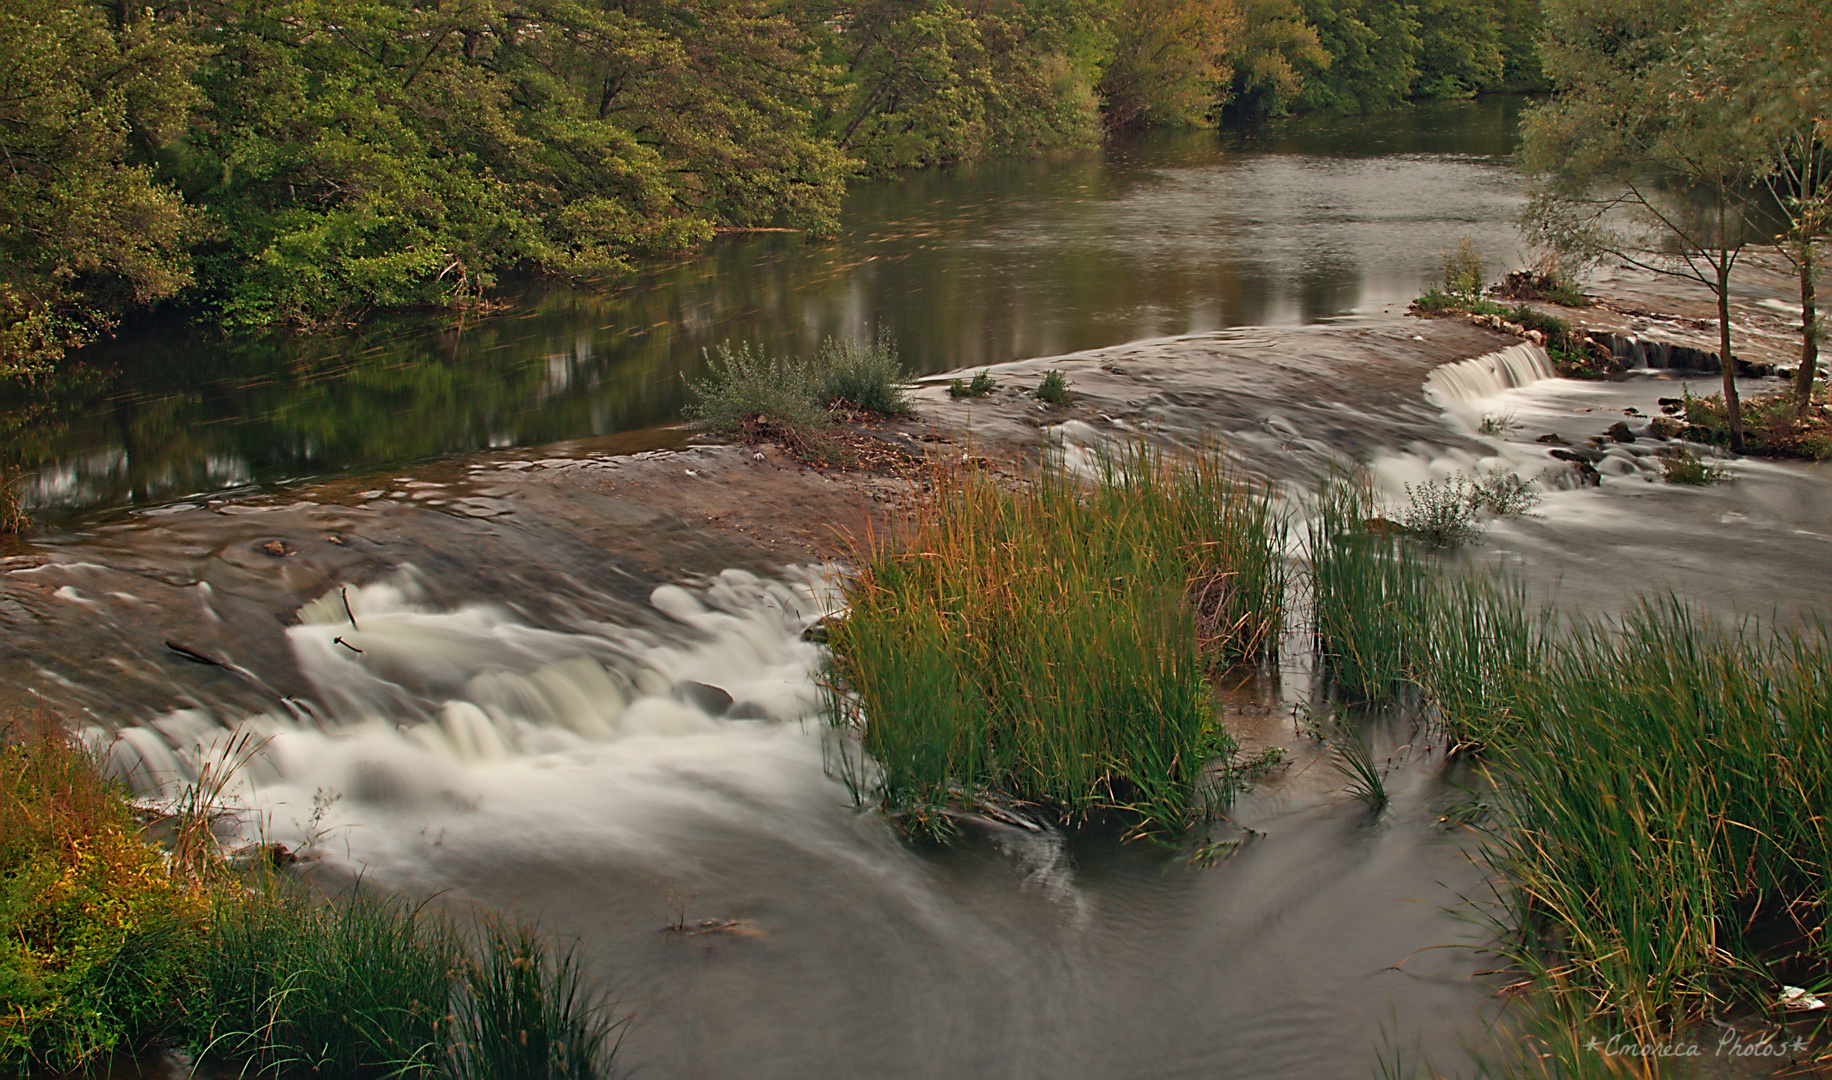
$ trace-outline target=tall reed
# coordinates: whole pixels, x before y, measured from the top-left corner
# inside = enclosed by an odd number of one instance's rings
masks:
[[[857,793],[904,817],[913,828],[945,832],[949,805],[993,797],[1044,802],[1073,817],[1110,807],[1133,811],[1145,830],[1183,828],[1202,811],[1214,761],[1229,756],[1234,744],[1217,722],[1207,677],[1213,666],[1261,656],[1275,648],[1285,593],[1284,520],[1267,487],[1244,480],[1225,466],[1216,447],[1176,457],[1141,440],[1098,457],[1091,480],[1048,461],[1008,483],[982,470],[936,463],[931,472],[931,500],[890,535],[866,539],[854,554],[861,573],[847,586],[848,617],[834,629],[830,722],[869,755],[870,775],[856,756],[850,775]]]
[[[1777,631],[1752,624],[1724,627],[1671,598],[1644,604],[1615,621],[1580,623],[1533,667],[1512,671],[1506,687],[1519,732],[1493,750],[1498,820],[1485,854],[1490,865],[1510,884],[1511,922],[1552,948],[1519,950],[1518,957],[1550,980],[1583,992],[1642,1031],[1705,1016],[1727,989],[1760,995],[1743,1005],[1772,1004],[1776,963],[1791,979],[1828,981],[1828,919],[1832,917],[1832,833],[1825,813],[1832,791],[1832,646],[1824,626]]]
[[[1371,484],[1364,478],[1333,476],[1322,484],[1308,530],[1308,556],[1313,628],[1322,674],[1337,692],[1352,701],[1375,701],[1390,697],[1404,686],[1417,656],[1417,630],[1423,625],[1429,571],[1422,553],[1379,515]]]
[[[608,1075],[622,1021],[611,1014],[608,1002],[585,987],[576,954],[533,927],[485,918],[473,942],[449,918],[406,900],[357,888],[328,903],[299,889],[277,887],[264,894],[226,897],[219,902],[208,942],[199,954],[195,990],[187,1005],[192,1045],[202,1063],[237,1066],[243,1075],[323,1075],[352,1078],[421,1077],[443,1080],[589,1080]]]
[[[1779,978],[1822,989],[1832,985],[1832,834],[1832,640],[1822,624],[1791,628],[1715,622],[1674,597],[1644,602],[1616,619],[1571,618],[1531,604],[1523,584],[1499,575],[1449,574],[1378,522],[1367,483],[1339,478],[1324,486],[1309,534],[1314,628],[1324,673],[1338,693],[1353,700],[1392,700],[1416,691],[1456,745],[1484,751],[1496,809],[1483,856],[1499,880],[1500,923],[1517,962],[1545,989],[1586,1000],[1578,1014],[1613,1016],[1644,1040],[1709,1015],[1726,994],[1743,996],[1742,1006],[1771,1008]]]

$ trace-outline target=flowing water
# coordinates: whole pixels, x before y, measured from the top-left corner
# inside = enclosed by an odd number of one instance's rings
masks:
[[[928,371],[1246,323],[1350,322],[1407,300],[1465,233],[1495,256],[1512,255],[1511,107],[1489,104],[1237,143],[1180,137],[1062,161],[947,170],[856,192],[840,239],[821,246],[773,235],[732,238],[707,256],[612,288],[532,290],[512,312],[457,328],[382,327],[344,345],[214,347],[135,339],[116,345],[117,381],[49,433],[32,500],[49,528],[5,565],[0,667],[109,745],[118,768],[149,794],[185,783],[240,730],[264,740],[238,776],[242,832],[315,851],[325,872],[521,913],[580,940],[594,975],[635,1017],[621,1059],[649,1077],[1355,1077],[1372,1075],[1382,1045],[1416,1047],[1452,1069],[1493,1011],[1484,930],[1464,901],[1484,895],[1470,835],[1453,822],[1466,782],[1405,719],[1367,721],[1394,803],[1370,816],[1287,709],[1309,692],[1302,650],[1217,699],[1246,746],[1285,746],[1289,760],[1231,808],[1213,838],[1245,841],[1210,868],[1189,865],[1180,851],[987,820],[946,851],[906,844],[826,773],[815,676],[820,652],[800,632],[832,605],[832,567],[793,567],[567,477],[626,468],[628,454],[680,439],[667,429],[701,346],[734,337],[790,348],[883,323],[913,364]],[[1624,447],[1609,451],[1602,488],[1554,486],[1540,517],[1502,525],[1466,559],[1522,567],[1542,588],[1607,608],[1641,587],[1698,587],[1717,605],[1823,611],[1832,536],[1823,468],[1739,463],[1734,484],[1686,492],[1643,481],[1651,465]],[[1438,372],[1374,465],[1389,490],[1458,469],[1546,467],[1542,430],[1580,441],[1675,386],[1654,372],[1623,383],[1568,385],[1524,350]],[[220,661],[190,663],[167,640]]]

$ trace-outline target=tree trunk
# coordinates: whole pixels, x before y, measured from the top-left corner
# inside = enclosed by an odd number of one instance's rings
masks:
[[[1722,374],[1723,395],[1730,431],[1730,448],[1733,453],[1743,453],[1743,434],[1741,410],[1735,383],[1735,362],[1732,356],[1728,298],[1729,286],[1729,259],[1724,257],[1717,262],[1717,294],[1720,337],[1720,363]]]
[[[1799,265],[1803,339],[1800,362],[1796,377],[1797,417],[1804,422],[1810,409],[1818,356],[1818,318],[1816,312],[1814,251],[1811,236],[1803,245]]]

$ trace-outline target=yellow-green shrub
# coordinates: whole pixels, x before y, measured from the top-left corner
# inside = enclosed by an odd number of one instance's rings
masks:
[[[0,747],[0,1069],[76,1069],[90,1064],[124,1043],[152,1033],[175,1011],[176,989],[201,933],[205,898],[172,879],[159,852],[144,842],[119,789],[101,777],[88,753],[47,731],[17,745]]]

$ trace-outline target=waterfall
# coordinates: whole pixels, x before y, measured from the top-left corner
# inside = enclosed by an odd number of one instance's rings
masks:
[[[1432,371],[1425,383],[1426,392],[1441,402],[1492,397],[1506,390],[1530,385],[1539,381],[1556,377],[1548,355],[1540,345],[1521,343],[1470,359],[1442,365]]]

